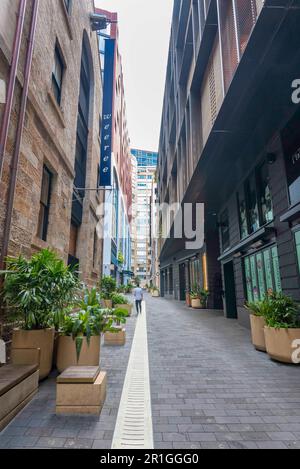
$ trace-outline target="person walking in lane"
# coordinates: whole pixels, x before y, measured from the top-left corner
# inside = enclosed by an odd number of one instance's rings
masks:
[[[133,293],[134,295],[136,307],[137,316],[142,313],[142,307],[143,295],[143,291],[138,284],[136,288],[135,288]]]

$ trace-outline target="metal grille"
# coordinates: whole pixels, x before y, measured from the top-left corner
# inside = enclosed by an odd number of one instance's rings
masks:
[[[257,16],[257,11],[256,0],[236,0],[237,20],[238,33],[239,41],[240,53],[243,54],[247,45],[250,36],[253,28],[256,22]]]
[[[238,64],[238,56],[235,26],[233,4],[231,0],[219,0],[221,25],[220,26],[221,30],[222,52],[223,60],[224,80],[225,92],[227,92]]]
[[[138,318],[130,356],[126,375],[113,439],[112,449],[153,449],[153,434],[151,404],[149,370],[146,314],[145,303],[143,303],[142,314]]]

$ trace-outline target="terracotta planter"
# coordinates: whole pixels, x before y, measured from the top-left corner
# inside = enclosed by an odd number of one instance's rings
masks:
[[[13,331],[12,344],[12,348],[20,349],[35,348],[40,348],[40,356],[39,379],[42,380],[47,378],[52,369],[54,338],[55,333],[54,329],[32,330],[28,331],[26,330],[16,329]]]
[[[60,336],[58,341],[57,362],[57,370],[61,373],[66,369],[71,366],[99,366],[100,360],[100,344],[101,340],[100,336],[95,336],[91,337],[89,346],[86,337],[83,338],[83,342],[78,362],[77,359],[76,348],[76,344],[72,337],[68,336]]]
[[[266,347],[267,352],[271,358],[277,361],[285,363],[293,363],[292,356],[296,349],[292,347],[294,340],[300,340],[300,329],[278,329],[267,327],[265,327],[264,330],[265,335]]]
[[[199,299],[191,299],[191,307],[194,309],[201,309],[202,307],[201,300]]]
[[[255,348],[260,351],[266,352],[266,348],[265,337],[264,328],[266,325],[265,319],[262,317],[256,316],[252,314],[250,316],[251,327],[252,341],[252,342]]]
[[[121,308],[119,309],[125,309],[128,313],[130,317],[132,313],[132,311],[133,305],[131,304],[118,304],[120,305],[116,305],[113,307],[117,309]]]
[[[191,307],[191,300],[190,293],[186,293],[186,305],[189,307]]]

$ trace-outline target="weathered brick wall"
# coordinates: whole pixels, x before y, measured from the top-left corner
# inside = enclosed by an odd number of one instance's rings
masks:
[[[39,9],[27,108],[19,164],[9,247],[9,253],[14,255],[20,252],[29,255],[34,251],[49,245],[54,248],[67,260],[69,248],[75,153],[82,43],[84,30],[90,46],[92,67],[93,87],[90,109],[86,187],[96,189],[100,150],[99,125],[102,108],[102,86],[96,33],[91,33],[89,16],[93,9],[93,0],[73,1],[70,18],[63,8],[63,0],[41,0]],[[80,260],[80,268],[83,279],[89,283],[95,282],[101,274],[102,240],[98,240],[97,259],[93,268],[94,234],[97,222],[96,211],[98,203],[103,199],[103,194],[87,190],[84,202],[83,222],[79,232],[77,256]],[[2,230],[5,219],[6,192],[9,179],[11,158],[14,142],[22,80],[22,74],[30,17],[30,8],[27,8],[25,30],[22,40],[22,46],[16,93],[5,158],[3,177],[0,183],[1,198],[0,211],[0,250],[2,242]],[[53,173],[54,177],[53,183],[47,244],[36,237],[38,220],[43,165],[46,163]],[[10,55],[12,22],[14,15],[11,9],[12,2],[1,3],[1,16],[0,27],[11,30],[6,34],[4,29],[0,35],[0,77],[7,78]],[[51,79],[53,66],[55,45],[58,40],[66,67],[63,81],[61,107],[57,106],[51,90]],[[3,38],[7,38],[7,48],[2,47]],[[12,18],[7,23],[1,20],[6,17]],[[1,105],[0,112],[4,112]]]

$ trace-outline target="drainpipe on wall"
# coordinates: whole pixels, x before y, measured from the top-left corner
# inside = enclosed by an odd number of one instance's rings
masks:
[[[17,15],[17,22],[13,46],[11,63],[10,68],[6,102],[0,131],[0,180],[1,182],[3,165],[4,155],[8,134],[8,132],[11,114],[17,73],[19,59],[21,44],[25,15],[27,0],[20,0],[19,7]]]
[[[12,160],[8,194],[8,198],[6,211],[4,231],[2,248],[0,260],[0,269],[3,269],[5,264],[5,259],[8,253],[8,247],[10,235],[13,209],[19,159],[24,125],[28,93],[30,76],[34,45],[34,41],[36,29],[39,3],[39,0],[34,0],[33,4],[29,37],[27,48],[26,57],[24,77],[24,83],[22,91],[20,110],[18,118],[17,128],[14,149]]]

